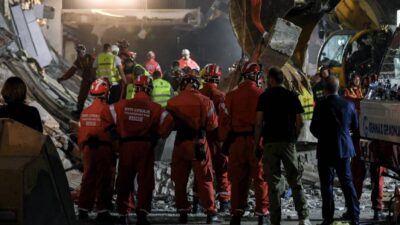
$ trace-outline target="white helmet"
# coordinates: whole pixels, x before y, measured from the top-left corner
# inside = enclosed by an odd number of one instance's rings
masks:
[[[187,49],[183,49],[182,52],[182,56],[190,56],[190,51]]]
[[[112,45],[111,48],[112,52],[116,55],[120,54],[119,53],[119,47],[116,45]]]

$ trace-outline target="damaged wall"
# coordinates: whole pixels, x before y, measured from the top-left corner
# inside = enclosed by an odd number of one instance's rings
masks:
[[[46,26],[42,27],[42,29],[43,33],[49,42],[52,47],[61,55],[62,55],[63,51],[63,35],[62,16],[61,18],[62,10],[62,0],[44,0],[43,4],[53,7],[55,11],[54,18],[52,19],[48,19],[47,22]]]

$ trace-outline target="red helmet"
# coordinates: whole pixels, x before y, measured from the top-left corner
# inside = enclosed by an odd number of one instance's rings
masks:
[[[98,97],[107,95],[108,91],[109,91],[109,87],[108,82],[103,79],[96,79],[91,85],[90,89],[90,93],[92,96],[96,96]]]
[[[195,76],[192,74],[187,74],[181,78],[180,85],[181,90],[185,89],[186,87],[189,83],[193,85],[192,86],[193,88],[198,89],[200,88],[200,82],[197,76]]]
[[[140,92],[143,91],[149,94],[150,94],[153,88],[152,78],[148,76],[143,75],[139,75],[141,76],[138,76],[134,82],[134,83],[136,87],[136,92]]]
[[[241,75],[246,78],[251,80],[256,81],[258,80],[261,73],[261,68],[260,64],[255,63],[250,61],[248,61],[242,66],[241,71]]]
[[[203,73],[204,79],[207,82],[215,83],[219,83],[220,78],[222,75],[222,71],[221,67],[220,67],[216,64],[209,64],[205,66],[204,71],[204,75]]]
[[[222,71],[221,67],[220,67],[216,64],[209,64],[204,68],[205,72],[204,70],[204,76],[217,77],[221,77],[222,75]]]

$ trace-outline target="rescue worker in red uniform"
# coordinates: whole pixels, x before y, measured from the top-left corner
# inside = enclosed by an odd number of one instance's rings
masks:
[[[151,210],[151,204],[154,185],[154,147],[159,137],[165,137],[171,132],[162,128],[166,120],[172,121],[172,117],[158,104],[151,101],[152,81],[150,77],[144,76],[139,76],[135,81],[136,94],[133,99],[127,100],[122,100],[110,106],[110,110],[103,115],[106,120],[111,119],[116,125],[116,131],[120,138],[118,174],[116,187],[117,193],[117,211],[121,214],[120,221],[123,224],[129,224],[128,215],[132,208],[133,199],[130,197],[134,190],[134,181],[136,176],[138,181],[137,203],[134,207],[137,215],[137,225],[144,225],[150,224],[147,219],[147,215]]]
[[[182,78],[180,87],[181,91],[177,96],[169,100],[166,108],[174,119],[175,125],[177,132],[172,158],[171,169],[171,178],[175,184],[175,196],[177,209],[180,214],[179,223],[187,223],[187,215],[191,210],[191,206],[187,198],[187,186],[190,172],[193,168],[199,199],[207,215],[207,223],[212,224],[221,222],[216,213],[213,181],[212,164],[210,150],[206,138],[206,133],[217,128],[218,124],[217,115],[213,104],[211,100],[203,95],[198,91],[200,83],[196,76],[186,75]]]
[[[372,189],[371,196],[372,208],[374,211],[374,220],[378,220],[383,219],[382,211],[383,209],[383,200],[384,178],[381,174],[384,172],[384,168],[379,166],[375,163],[371,163],[369,167],[370,169],[371,183]],[[359,134],[355,134],[352,136],[354,145],[356,152],[356,156],[352,158],[351,165],[353,177],[353,181],[357,194],[358,199],[360,200],[362,194],[363,188],[363,184],[366,177],[366,166],[365,162],[360,145],[360,138]],[[349,100],[353,102],[359,115],[360,113],[360,101],[364,98],[363,93],[361,87],[361,80],[359,75],[356,74],[352,76],[349,86],[345,89],[344,93],[344,97]],[[347,219],[347,212],[342,216]]]
[[[241,75],[244,80],[237,88],[226,95],[225,103],[221,105],[219,113],[219,132],[220,138],[224,141],[223,152],[229,155],[229,159],[228,172],[231,183],[231,211],[232,215],[231,224],[240,224],[241,218],[247,206],[247,201],[250,183],[253,181],[255,192],[256,204],[255,211],[258,216],[258,225],[267,224],[269,211],[268,187],[264,177],[261,157],[257,157],[252,150],[256,144],[261,143],[254,143],[254,133],[256,113],[256,108],[259,96],[264,91],[256,85],[261,71],[260,65],[250,62],[246,62],[241,69]]]
[[[218,137],[218,130],[216,129],[207,133],[207,141],[210,148],[211,156],[212,160],[213,168],[215,172],[215,177],[217,186],[216,190],[220,204],[219,212],[225,212],[229,210],[230,194],[230,183],[228,179],[228,157],[222,153],[222,143]],[[225,98],[225,94],[217,88],[222,74],[222,70],[218,65],[214,64],[210,64],[205,67],[203,76],[205,83],[200,91],[203,95],[209,97],[213,102],[218,114],[218,108],[220,104],[224,102]]]
[[[70,79],[77,71],[81,71],[82,75],[81,74],[82,79],[80,88],[77,101],[77,109],[73,112],[78,115],[83,111],[84,104],[88,96],[91,84],[95,79],[96,75],[95,71],[92,66],[95,58],[91,55],[86,53],[86,47],[80,43],[76,48],[77,57],[72,66],[63,76],[57,79],[58,83],[59,82]]]
[[[184,69],[182,68],[189,67],[190,69],[194,69],[198,71],[200,70],[200,68],[196,61],[192,60],[190,56],[190,51],[187,49],[183,49],[182,52],[182,58],[178,60],[179,64],[179,68]]]
[[[125,61],[128,59],[132,59],[134,61],[136,57],[136,53],[132,51],[129,50],[130,43],[128,41],[124,40],[121,40],[117,42],[117,46],[118,45],[120,51],[119,51],[118,55],[120,58],[123,65],[125,65]]]
[[[101,222],[113,222],[113,218],[108,212],[110,199],[108,199],[108,190],[112,177],[112,163],[113,153],[111,143],[111,137],[107,129],[112,124],[112,120],[102,120],[101,115],[108,107],[106,100],[109,89],[108,83],[101,78],[92,83],[90,90],[90,94],[96,97],[91,106],[83,110],[80,119],[80,124],[78,140],[79,147],[83,153],[83,159],[84,173],[82,179],[78,207],[79,205],[79,219],[83,220],[88,218],[88,212],[91,211],[95,203],[95,201],[98,214],[96,219]]]
[[[159,64],[155,59],[156,57],[155,53],[153,51],[149,51],[147,54],[148,61],[145,63],[145,67],[148,72],[152,75],[155,71],[159,71],[162,74],[161,66]]]

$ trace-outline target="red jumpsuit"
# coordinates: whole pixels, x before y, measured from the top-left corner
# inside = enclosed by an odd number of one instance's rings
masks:
[[[220,202],[226,202],[230,201],[230,183],[228,179],[228,157],[222,153],[222,143],[218,137],[218,131],[217,129],[207,133],[207,141],[209,145],[210,149],[213,167],[215,173],[217,184],[217,194]],[[218,114],[218,106],[225,101],[225,94],[217,88],[217,85],[212,83],[206,83],[200,91],[204,95],[210,98],[213,102]]]
[[[197,90],[182,90],[179,95],[169,100],[166,108],[174,118],[177,133],[172,157],[171,170],[171,178],[175,184],[175,189],[176,205],[178,212],[188,212],[192,209],[187,197],[187,185],[190,172],[193,168],[197,188],[198,186],[198,196],[203,207],[207,212],[207,214],[216,214],[213,182],[213,172],[210,150],[206,140],[205,143],[206,159],[202,161],[196,160],[195,153],[195,138],[188,129],[182,127],[189,127],[193,130],[197,130],[204,129],[208,131],[215,129],[218,125],[217,117],[214,106],[211,100],[203,95]]]
[[[362,194],[363,188],[363,183],[366,177],[366,166],[365,161],[363,158],[362,151],[360,147],[360,140],[359,135],[353,136],[353,141],[356,152],[356,156],[352,160],[351,164],[353,177],[353,181],[357,194],[358,199],[360,199]],[[383,210],[383,198],[384,178],[381,174],[383,173],[384,169],[383,167],[380,167],[373,163],[370,163],[370,170],[372,190],[371,195],[372,208],[375,210]],[[345,89],[344,93],[344,97],[354,103],[357,111],[360,112],[360,103],[363,98],[362,90],[358,87],[351,87]]]
[[[162,72],[161,68],[158,62],[154,59],[151,59],[149,60],[145,63],[145,67],[147,71],[151,74],[152,74],[156,71],[159,71],[161,74]]]
[[[247,206],[247,201],[250,183],[252,179],[255,190],[256,206],[255,210],[258,215],[266,215],[269,211],[268,186],[264,178],[262,161],[257,159],[253,150],[254,144],[254,130],[256,114],[256,107],[258,100],[258,96],[264,91],[257,87],[254,81],[247,80],[240,84],[238,89],[229,92],[226,96],[225,104],[222,104],[219,112],[219,121],[220,123],[219,132],[221,139],[227,142],[231,141],[229,148],[229,162],[228,171],[231,184],[231,206],[232,214],[236,216],[241,216]]]
[[[80,126],[78,140],[79,147],[83,152],[83,157],[84,173],[82,178],[81,189],[79,199],[79,209],[86,211],[90,211],[93,207],[96,199],[96,207],[99,212],[107,210],[110,202],[108,192],[112,177],[111,173],[113,153],[111,146],[111,139],[109,133],[104,132],[112,124],[112,120],[105,120],[101,119],[102,112],[108,110],[108,105],[103,101],[99,99],[95,99],[91,106],[90,106],[83,111],[80,118]],[[99,139],[99,147],[96,149],[90,149],[87,142],[90,137],[96,137]]]
[[[125,215],[129,213],[133,207],[132,205],[133,201],[131,194],[134,190],[134,182],[136,175],[138,184],[136,211],[150,212],[152,197],[154,186],[154,146],[159,136],[165,137],[168,132],[161,128],[166,120],[172,120],[172,118],[159,104],[152,102],[150,96],[143,92],[137,92],[132,100],[122,100],[110,106],[110,110],[106,111],[102,116],[108,120],[111,119],[115,122],[117,131],[120,137],[119,159],[118,174],[116,187],[117,191],[117,210],[120,214]]]
[[[83,110],[84,106],[84,104],[88,96],[91,84],[95,79],[95,70],[93,69],[94,57],[89,54],[87,54],[83,57],[78,57],[74,62],[72,66],[61,78],[61,80],[66,80],[70,78],[79,70],[82,72],[82,79],[80,89],[78,96],[77,106],[78,110]]]
[[[200,68],[198,64],[192,59],[186,59],[182,58],[178,60],[179,64],[179,68],[182,69],[186,67],[190,67],[192,69],[200,70]]]

